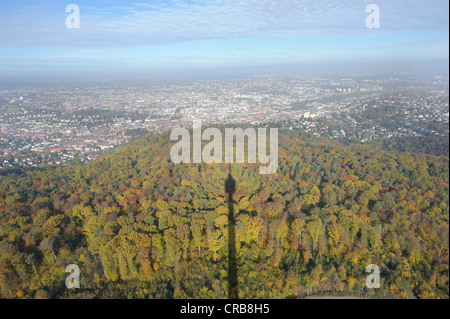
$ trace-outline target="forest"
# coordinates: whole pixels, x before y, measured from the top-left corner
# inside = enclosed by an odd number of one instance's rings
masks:
[[[234,228],[233,238],[239,298],[302,298],[310,296],[331,295],[415,299],[449,298],[449,158],[385,147],[381,144],[366,145],[355,143],[348,145],[309,135],[299,130],[286,130],[279,134],[279,168],[275,175],[261,175],[256,164],[172,164],[169,154],[173,144],[168,133],[145,135],[115,151],[86,164],[75,164],[65,167],[15,171],[0,174],[0,298],[227,298],[229,294],[230,226]],[[81,275],[80,289],[67,289],[65,268],[70,264],[79,265]],[[381,285],[379,289],[366,289],[366,267],[371,263],[380,267]],[[236,183],[231,197],[226,191],[226,180],[231,177]],[[235,215],[231,226],[229,215],[230,208]]]

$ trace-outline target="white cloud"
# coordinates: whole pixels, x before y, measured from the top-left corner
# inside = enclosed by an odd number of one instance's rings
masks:
[[[80,5],[81,11],[81,28],[77,30],[66,30],[64,22],[66,13],[56,14],[53,7],[50,14],[44,8],[39,16],[35,9],[27,14],[25,9],[15,12],[0,13],[0,46],[6,47],[21,46],[62,47],[122,47],[159,44],[208,39],[234,39],[254,37],[313,36],[348,36],[365,34],[366,4],[377,3],[381,9],[381,25],[380,34],[448,28],[448,0],[425,1],[413,0],[380,1],[376,0],[226,0],[191,1],[180,0],[164,1],[160,0],[148,2],[136,2],[131,4],[96,7]]]

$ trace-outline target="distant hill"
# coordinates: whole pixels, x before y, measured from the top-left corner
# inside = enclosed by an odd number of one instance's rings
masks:
[[[430,137],[420,136],[415,137],[398,137],[392,138],[388,140],[374,141],[375,144],[381,144],[384,149],[393,150],[401,152],[421,153],[439,156],[441,155],[448,156],[449,154],[449,136],[434,136]]]
[[[168,133],[156,135],[150,134],[123,147],[115,153],[85,164],[49,170],[0,175],[0,296],[6,298],[225,298],[229,295],[229,252],[236,253],[238,286],[234,292],[241,298],[298,298],[316,295],[372,296],[396,298],[449,298],[449,252],[448,243],[449,221],[449,157],[399,152],[401,146],[387,148],[383,145],[343,145],[324,139],[306,136],[294,130],[279,135],[279,170],[275,175],[259,175],[258,165],[232,164],[230,174],[237,184],[231,205],[225,187],[229,165],[184,164],[174,165],[168,156],[172,145]],[[81,289],[67,290],[65,267],[70,264],[79,265],[81,273]],[[381,289],[366,289],[366,267],[371,264],[379,265],[381,273]],[[236,224],[229,228],[230,208],[236,219]]]

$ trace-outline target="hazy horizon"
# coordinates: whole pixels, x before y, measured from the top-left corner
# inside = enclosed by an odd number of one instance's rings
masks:
[[[253,66],[234,68],[197,69],[187,70],[176,70],[169,72],[163,70],[160,72],[147,72],[147,71],[123,73],[119,71],[109,72],[98,74],[94,71],[68,76],[62,74],[32,75],[24,77],[22,76],[0,77],[0,85],[11,84],[63,83],[84,82],[145,81],[179,81],[212,80],[243,79],[248,78],[271,77],[295,77],[324,76],[335,77],[353,75],[375,75],[379,76],[391,74],[420,72],[443,75],[448,75],[449,69],[449,61],[441,60],[439,61],[395,61],[372,63],[345,63],[337,64],[325,63],[319,64],[275,65]]]

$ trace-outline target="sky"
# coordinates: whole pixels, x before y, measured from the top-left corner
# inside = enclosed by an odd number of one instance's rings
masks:
[[[99,0],[95,1],[79,0],[58,1],[54,0],[0,0],[0,81],[99,80],[168,77],[224,74],[228,75],[258,73],[309,72],[353,65],[355,69],[367,67],[378,68],[381,64],[389,68],[397,66],[413,67],[419,63],[434,61],[448,63],[449,47],[449,0],[192,0],[157,0],[149,1]],[[70,13],[65,13],[68,4],[76,4],[80,10],[80,28],[67,28],[66,20]],[[369,15],[366,11],[368,4],[376,4],[380,9],[380,28],[367,28],[366,20]]]

